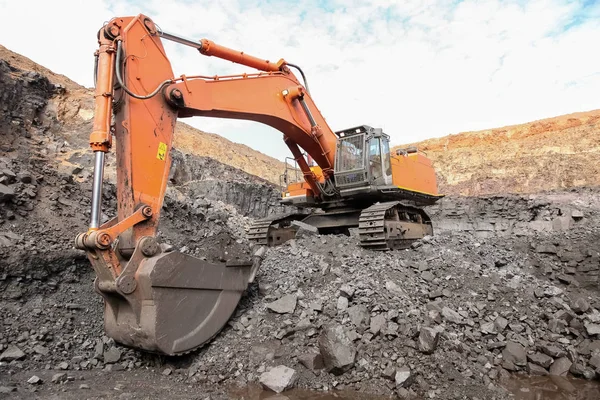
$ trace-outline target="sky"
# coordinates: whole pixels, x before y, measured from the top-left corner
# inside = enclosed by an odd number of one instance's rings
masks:
[[[194,39],[205,38],[265,59],[276,60],[282,58],[301,67],[307,76],[311,96],[333,131],[365,124],[381,128],[391,136],[392,144],[402,144],[455,133],[510,125],[563,114],[600,108],[600,0],[582,1],[561,0],[507,1],[319,0],[294,1],[282,0],[222,0],[218,1],[186,0],[54,0],[0,0],[0,44],[88,87],[92,86],[93,53],[97,47],[96,35],[99,28],[112,17],[144,14],[150,17],[165,31]],[[195,117],[184,121],[196,127],[244,144],[281,160],[290,155],[280,132],[255,122]],[[253,72],[250,68],[199,54],[195,49],[168,42],[165,46],[176,75],[208,75]]]

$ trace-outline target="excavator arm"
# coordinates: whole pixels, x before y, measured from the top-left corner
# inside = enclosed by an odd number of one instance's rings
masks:
[[[281,131],[316,199],[336,195],[332,180],[337,137],[327,124],[305,88],[293,74],[284,60],[273,63],[216,44],[208,40],[194,41],[160,31],[150,18],[140,14],[135,17],[114,18],[101,28],[98,35],[99,48],[96,54],[95,118],[90,143],[95,159],[90,226],[88,231],[77,236],[76,247],[85,250],[97,276],[94,287],[105,299],[105,329],[108,335],[126,345],[171,355],[185,353],[199,347],[219,332],[234,311],[244,290],[253,279],[259,264],[259,257],[220,264],[212,264],[179,252],[164,252],[155,238],[169,174],[172,139],[177,118],[203,116],[251,120],[263,123]],[[227,76],[174,76],[161,39],[172,40],[198,49],[201,54],[221,58],[258,69],[256,73]],[[105,154],[111,150],[113,134],[116,140],[117,182],[117,216],[105,223],[101,223],[101,203]],[[312,172],[300,149],[304,150],[321,167],[324,181],[320,182]]]

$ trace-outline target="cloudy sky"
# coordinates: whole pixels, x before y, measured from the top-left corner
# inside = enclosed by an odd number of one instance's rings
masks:
[[[380,127],[398,144],[465,131],[502,126],[573,112],[600,109],[600,1],[524,1],[311,0],[305,1],[269,0],[170,0],[72,0],[0,0],[0,44],[86,86],[92,86],[93,53],[96,47],[96,32],[109,18],[144,13],[152,18],[163,30],[196,39],[207,38],[221,44],[270,60],[283,58],[302,67],[307,75],[312,96],[333,130],[364,124]],[[290,154],[278,131],[254,122],[201,118],[185,120],[195,126],[245,144],[280,159]],[[249,68],[199,55],[196,50],[175,44],[166,45],[176,75],[205,75],[250,72]]]

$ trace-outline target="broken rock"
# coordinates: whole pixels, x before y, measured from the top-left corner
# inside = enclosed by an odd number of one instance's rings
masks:
[[[370,326],[370,330],[373,335],[377,335],[382,329],[386,321],[386,317],[382,314],[378,314],[378,315],[372,318],[371,317]]]
[[[12,188],[5,185],[4,184],[0,184],[0,202],[8,201],[12,199],[14,196],[14,191]]]
[[[548,375],[548,371],[544,368],[536,364],[532,364],[531,362],[527,364],[528,373],[531,375],[536,376],[544,376]]]
[[[58,374],[54,374],[51,379],[52,383],[62,383],[67,381],[67,374],[65,373],[56,373]]]
[[[105,363],[110,364],[115,363],[119,361],[121,356],[121,351],[117,348],[112,346],[109,350],[105,351],[103,355],[104,361]]]
[[[530,355],[526,355],[530,362],[541,366],[548,369],[553,362],[553,358],[545,354],[537,352],[537,353],[532,354]]]
[[[321,369],[324,367],[323,363],[323,359],[320,353],[311,353],[298,356],[298,361],[308,369],[313,370]]]
[[[422,327],[420,331],[418,342],[418,346],[420,351],[426,354],[430,354],[434,352],[437,347],[439,340],[440,335],[440,331],[436,328]]]
[[[395,378],[396,386],[399,387],[407,387],[411,385],[413,380],[412,377],[410,369],[407,367],[401,367],[396,370]]]
[[[526,352],[524,347],[521,344],[510,341],[507,344],[502,353],[502,356],[504,360],[512,363],[518,366],[525,366],[527,362]]]
[[[297,296],[294,294],[289,294],[271,303],[267,304],[267,308],[272,311],[280,314],[293,313],[295,310],[297,302]]]
[[[550,368],[550,375],[565,376],[566,376],[568,372],[571,367],[572,363],[567,357],[562,357],[558,359],[554,361],[554,362]]]
[[[285,390],[293,387],[297,379],[297,372],[293,369],[283,365],[279,365],[261,374],[259,381],[265,387],[277,393],[281,393]]]
[[[352,343],[345,333],[343,326],[339,325],[325,327],[318,340],[319,349],[323,360],[324,365],[328,371],[336,375],[339,375],[349,370],[354,364],[357,352]]]
[[[0,361],[10,361],[17,360],[21,359],[25,357],[25,353],[18,348],[17,346],[13,345],[9,345],[7,349],[1,354],[0,355]]]
[[[27,383],[32,384],[39,384],[43,383],[42,379],[39,377],[35,375],[33,376],[27,380]]]
[[[369,324],[370,320],[370,316],[367,309],[364,305],[356,305],[347,309],[348,315],[349,313],[350,320],[357,328],[365,324],[365,325]]]
[[[444,307],[441,313],[444,318],[450,322],[457,324],[462,324],[463,320],[462,316],[455,311],[447,307]]]
[[[396,296],[401,297],[406,295],[405,291],[398,285],[395,282],[391,281],[386,281],[385,284],[387,290],[394,296]]]
[[[576,297],[571,303],[570,307],[575,313],[580,314],[587,312],[589,310],[590,306],[586,299],[582,297]]]
[[[584,325],[589,336],[590,335],[600,335],[600,324],[589,323],[585,323]]]

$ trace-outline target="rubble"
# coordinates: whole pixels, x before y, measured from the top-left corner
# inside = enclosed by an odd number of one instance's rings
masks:
[[[280,314],[293,313],[296,307],[297,300],[297,296],[295,294],[291,294],[282,297],[275,301],[267,304],[267,308],[272,311]]]
[[[318,341],[321,356],[322,356],[324,365],[329,372],[338,375],[348,371],[354,364],[356,356],[356,350],[346,334],[343,327],[339,325],[325,327]]]
[[[25,353],[15,345],[9,345],[7,349],[3,351],[0,355],[0,361],[8,361],[17,360],[21,359],[25,357]]]
[[[268,371],[261,374],[260,378],[260,382],[264,387],[269,389],[277,393],[280,393],[288,389],[292,388],[295,383],[297,379],[297,374],[295,370],[285,366],[279,364],[279,366],[272,368]]]
[[[440,335],[440,331],[434,328],[422,327],[420,331],[419,338],[418,346],[420,351],[426,354],[430,354],[434,352],[438,345]]]

